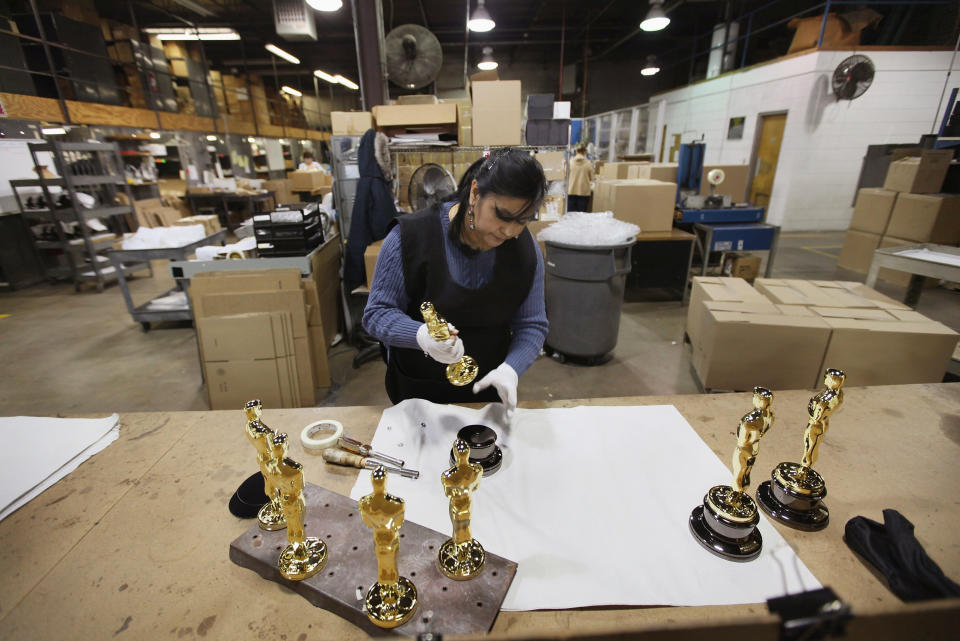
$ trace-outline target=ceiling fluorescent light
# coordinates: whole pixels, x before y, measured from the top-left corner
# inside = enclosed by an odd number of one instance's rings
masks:
[[[277,56],[294,64],[300,64],[300,59],[287,52],[272,44],[265,45],[265,49]]]
[[[478,0],[478,5],[471,15],[468,21],[468,30],[476,32],[487,32],[493,30],[496,24],[492,17],[485,7],[485,0]]]
[[[289,86],[281,86],[281,92],[294,96],[298,97],[302,97],[302,92],[293,88]]]
[[[486,71],[493,70],[498,68],[498,62],[493,57],[493,48],[488,46],[482,48],[482,57],[476,66],[480,69]]]
[[[156,35],[158,40],[239,40],[241,35],[232,29],[217,27],[201,27],[198,29],[145,29],[144,31]]]
[[[206,136],[206,140],[209,141],[215,141],[217,140],[217,136],[212,134],[210,134]]]
[[[660,71],[660,67],[654,55],[648,56],[644,65],[640,72],[644,76],[652,76],[656,74]]]
[[[63,135],[67,133],[67,130],[63,127],[53,127],[49,128],[42,128],[40,132],[44,135]]]
[[[651,0],[651,6],[645,18],[640,25],[640,29],[647,32],[659,31],[664,29],[670,24],[670,20],[667,16],[662,6],[664,0]]]
[[[334,75],[336,82],[353,90],[359,90],[359,85],[339,74]]]
[[[158,132],[150,132],[149,137],[152,139],[159,139],[163,136]]]
[[[173,2],[202,16],[211,17],[215,15],[212,11],[200,5],[192,0],[173,0]]]
[[[336,77],[321,70],[319,69],[314,71],[314,75],[319,78],[329,83],[335,84],[339,83]]]
[[[331,12],[339,10],[342,6],[342,0],[306,0],[308,5],[315,10],[323,12]]]

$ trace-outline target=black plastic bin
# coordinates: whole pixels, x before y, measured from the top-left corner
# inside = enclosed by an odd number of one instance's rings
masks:
[[[596,362],[613,350],[617,342],[621,308],[623,300],[626,276],[631,270],[631,248],[635,241],[632,236],[627,242],[615,245],[585,246],[546,241],[545,278],[545,299],[549,328],[546,345],[561,355],[581,358]]]

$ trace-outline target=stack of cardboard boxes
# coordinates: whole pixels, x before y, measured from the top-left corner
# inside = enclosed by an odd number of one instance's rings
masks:
[[[534,156],[542,166],[548,186],[548,192],[545,197],[539,213],[538,220],[545,222],[555,222],[565,213],[566,205],[564,194],[566,177],[566,162],[565,153],[561,151],[539,152]]]
[[[867,273],[875,250],[921,243],[931,243],[953,245],[960,243],[960,195],[938,193],[942,186],[952,157],[952,150],[924,150],[917,156],[907,157],[891,162],[883,188],[864,188],[859,190],[853,215],[837,265],[861,273]],[[909,283],[910,273],[883,269],[878,275],[882,279],[903,286]]]
[[[303,280],[298,269],[279,269],[248,271],[220,271],[199,274],[193,278],[189,290],[199,341],[199,348],[211,409],[235,409],[254,396],[275,407],[300,407],[314,405],[316,388],[330,386],[327,348],[337,331],[339,277],[339,240],[335,238],[326,242],[313,256],[311,277]]]
[[[857,282],[757,279],[754,288],[740,278],[695,277],[685,329],[691,343],[693,366],[704,388],[747,390],[758,384],[776,389],[816,388],[825,367],[843,368],[851,386],[940,382],[958,341],[956,332]]]

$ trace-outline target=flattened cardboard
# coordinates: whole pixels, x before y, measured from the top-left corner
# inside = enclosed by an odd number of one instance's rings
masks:
[[[209,363],[205,368],[208,397],[212,410],[225,409],[234,410],[241,407],[251,398],[260,398],[267,407],[284,407],[277,367],[278,359],[240,360]]]
[[[522,110],[520,81],[473,81],[471,87],[473,104],[472,117],[472,125],[473,145],[478,146],[490,146],[521,145]]]

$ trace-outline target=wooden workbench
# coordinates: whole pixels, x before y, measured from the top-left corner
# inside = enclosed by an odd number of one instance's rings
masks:
[[[240,482],[255,470],[254,451],[244,436],[242,411],[122,414],[120,439],[0,524],[0,639],[136,639],[209,637],[227,639],[358,639],[367,635],[339,617],[314,607],[296,594],[228,561],[228,544],[252,524],[229,515],[226,503]],[[882,508],[897,508],[916,525],[916,536],[949,577],[960,580],[960,384],[847,388],[843,409],[834,416],[816,467],[828,483],[831,524],[823,532],[807,533],[776,526],[818,579],[852,605],[856,614],[910,611],[849,550],[841,539],[845,521],[858,514],[882,521]],[[574,630],[593,631],[699,624],[748,616],[767,621],[765,604],[686,608],[624,608],[500,613],[493,636],[554,636]],[[729,462],[739,417],[750,409],[750,394],[728,394],[600,399],[533,404],[527,407],[566,407],[581,404],[614,405],[674,404],[721,460]],[[345,407],[264,411],[265,423],[291,435],[290,455],[304,464],[306,480],[347,495],[358,470],[326,466],[319,457],[304,453],[298,439],[301,426],[323,417],[341,420],[351,436],[370,441],[383,408]],[[753,476],[757,485],[779,461],[800,459],[809,390],[775,393],[776,423],[764,440]],[[670,452],[678,473],[685,472],[682,452]]]

